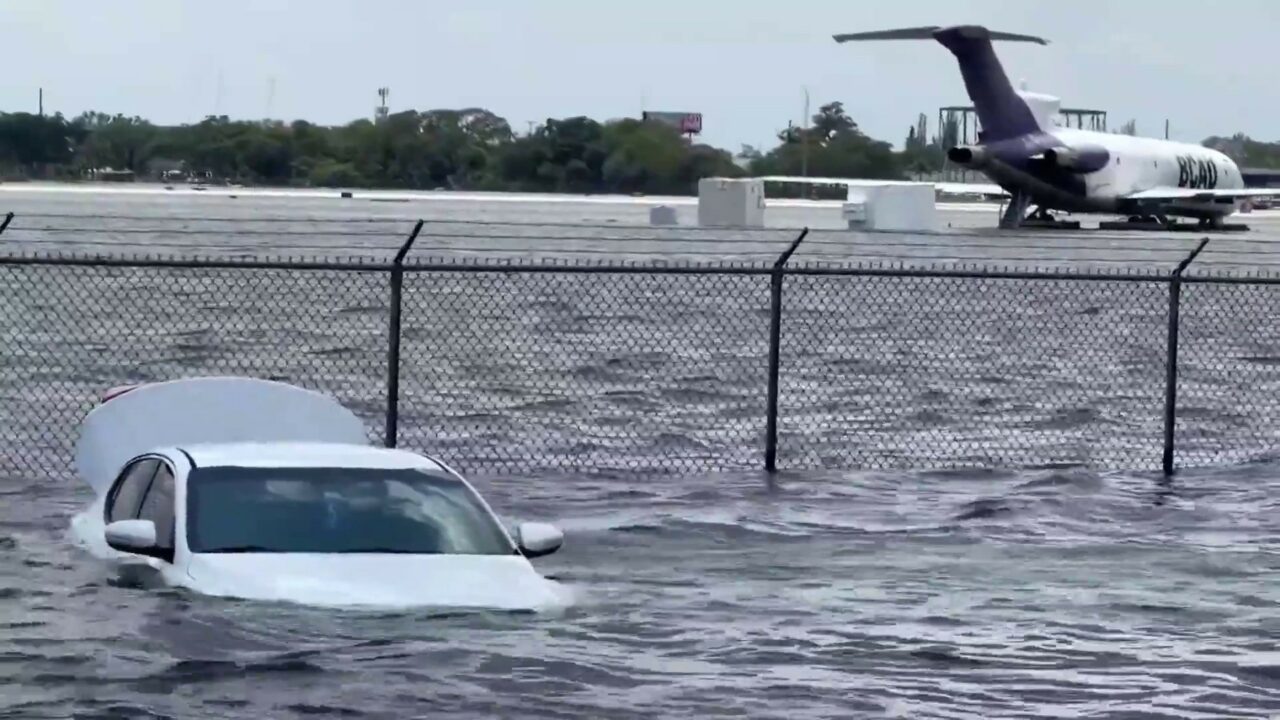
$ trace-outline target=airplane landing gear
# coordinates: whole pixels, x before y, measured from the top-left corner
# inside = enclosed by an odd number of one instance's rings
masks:
[[[1132,215],[1124,220],[1099,222],[1099,230],[1182,232],[1225,231],[1245,231],[1249,229],[1247,225],[1226,223],[1223,217],[1200,218],[1195,222],[1180,222],[1162,213]]]
[[[1035,210],[1028,214],[1027,210],[1032,202],[1030,196],[1020,192],[1014,194],[1012,199],[1001,218],[1000,225],[1001,229],[1023,228],[1050,229],[1079,229],[1081,224],[1077,221],[1061,220],[1055,217],[1050,210],[1042,205],[1037,205]]]
[[[1126,220],[1110,221],[1101,221],[1098,229],[1111,230],[1162,230],[1171,229],[1172,225],[1168,217],[1162,214],[1136,214],[1128,216]]]
[[[1158,205],[1135,206],[1122,209],[1132,213],[1119,219],[1099,222],[1098,230],[1177,232],[1234,231],[1246,231],[1250,229],[1247,225],[1226,222],[1225,216],[1211,216],[1198,218],[1198,222],[1183,222],[1171,217]],[[1022,192],[1015,192],[1003,208],[999,223],[999,229],[1025,229],[1078,230],[1082,228],[1079,221],[1058,219],[1050,208],[1037,203],[1032,211],[1032,196]]]
[[[1200,219],[1197,229],[1202,230],[1227,231],[1245,231],[1249,230],[1249,226],[1242,223],[1230,223],[1226,222],[1225,216],[1215,216],[1213,217]]]
[[[1013,193],[1009,203],[1001,217],[999,227],[1003,229],[1011,229],[1020,227],[1026,217],[1027,211],[1032,199],[1028,194],[1018,191]]]

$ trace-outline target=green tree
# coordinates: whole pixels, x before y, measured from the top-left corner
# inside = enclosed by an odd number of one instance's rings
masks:
[[[933,172],[942,165],[943,151],[958,135],[954,119],[939,128],[940,136],[927,140],[924,116],[909,132],[902,152],[896,152],[885,142],[866,136],[837,100],[821,105],[805,129],[790,124],[778,133],[779,144],[769,149],[744,146],[737,156],[685,136],[666,124],[632,119],[602,122],[583,116],[549,118],[527,134],[516,135],[507,120],[483,107],[408,109],[375,120],[361,119],[326,127],[305,121],[248,121],[213,115],[194,123],[162,128],[138,117],[87,111],[70,122],[61,115],[0,114],[0,170],[22,176],[73,175],[108,167],[154,176],[163,168],[179,167],[217,181],[275,185],[470,189],[597,193],[693,194],[701,177],[751,174],[824,175],[897,179],[909,174]],[[1275,147],[1240,137],[1224,140],[1253,164],[1280,163]],[[791,186],[769,190],[773,196],[799,191]]]
[[[826,143],[843,134],[857,132],[858,128],[856,123],[846,114],[842,102],[836,101],[821,106],[818,112],[812,118],[812,139],[818,139],[821,143]]]
[[[799,176],[805,169],[805,141],[807,137],[808,176],[903,179],[904,162],[888,143],[869,138],[860,131],[855,121],[846,114],[840,101],[823,104],[811,120],[811,126],[807,131],[790,126],[779,134],[781,144],[768,152],[749,161],[749,170],[752,175],[780,175]],[[803,190],[799,185],[788,184],[775,188],[770,186],[768,193],[773,196],[794,196]],[[810,191],[820,197],[843,198],[845,190],[815,187]]]
[[[77,150],[83,166],[94,169],[101,168],[127,169],[139,173],[143,172],[153,144],[157,136],[157,128],[149,122],[139,117],[111,116],[93,111],[88,111],[71,122],[82,130],[85,138]]]

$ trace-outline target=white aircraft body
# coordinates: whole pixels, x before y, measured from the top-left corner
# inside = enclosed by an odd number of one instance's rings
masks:
[[[1226,154],[1196,144],[1063,127],[1058,122],[1059,100],[1054,96],[1014,90],[992,48],[992,39],[1048,44],[1039,37],[992,31],[980,26],[928,27],[835,35],[835,41],[935,39],[954,54],[981,126],[978,143],[949,148],[946,155],[951,162],[983,173],[993,184],[932,183],[937,189],[951,193],[1010,196],[1011,200],[1001,220],[1000,227],[1018,227],[1027,220],[1030,206],[1038,206],[1029,218],[1051,220],[1050,211],[1118,214],[1168,225],[1170,216],[1197,218],[1204,225],[1221,226],[1223,219],[1239,210],[1252,197],[1280,197],[1280,188],[1246,188],[1240,169]],[[880,184],[884,181],[776,176],[764,180],[855,185]]]

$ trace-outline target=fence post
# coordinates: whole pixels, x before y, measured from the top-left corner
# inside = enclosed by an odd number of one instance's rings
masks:
[[[0,235],[4,232],[10,224],[16,215],[11,211],[4,216],[3,222],[0,222]]]
[[[1166,369],[1166,381],[1162,469],[1165,476],[1172,476],[1174,469],[1174,434],[1176,418],[1176,402],[1178,374],[1178,350],[1180,319],[1180,300],[1182,280],[1182,274],[1208,244],[1209,238],[1205,236],[1191,253],[1172,271],[1169,286],[1169,302]]]
[[[784,252],[776,259],[771,272],[771,300],[769,357],[768,376],[765,463],[766,472],[776,472],[778,396],[779,390],[780,342],[783,280],[787,263],[809,232],[809,228],[805,227]]]
[[[424,224],[423,220],[419,219],[408,237],[397,252],[392,265],[390,281],[390,315],[388,335],[388,367],[384,445],[392,449],[397,446],[401,329],[401,304],[404,260],[418,237]]]

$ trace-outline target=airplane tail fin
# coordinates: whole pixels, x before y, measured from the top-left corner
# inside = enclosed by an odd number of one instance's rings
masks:
[[[980,26],[967,25],[950,27],[928,26],[857,33],[837,34],[832,37],[838,42],[877,40],[935,40],[952,52],[958,62],[968,95],[973,103],[983,129],[984,140],[991,141],[1015,137],[1041,129],[1028,105],[1015,91],[992,47],[992,40],[1027,42],[1048,45],[1047,41],[1035,36],[989,30]]]

